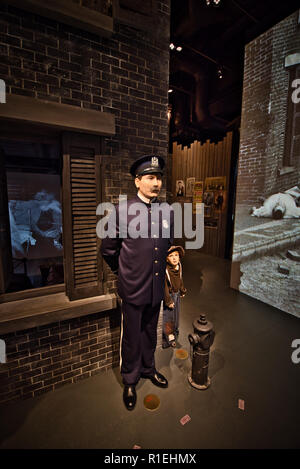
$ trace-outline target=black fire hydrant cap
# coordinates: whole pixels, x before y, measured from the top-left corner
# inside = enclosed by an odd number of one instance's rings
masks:
[[[209,321],[206,320],[206,318],[205,314],[201,314],[200,317],[193,322],[193,326],[195,330],[195,331],[199,332],[206,333],[212,330],[213,328],[213,324]]]

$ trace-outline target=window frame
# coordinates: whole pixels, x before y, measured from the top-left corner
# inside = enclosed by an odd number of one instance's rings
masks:
[[[43,126],[32,123],[17,122],[12,126],[10,121],[2,121],[0,128],[0,145],[2,140],[54,143],[60,145],[60,158],[61,168],[60,177],[61,203],[63,208],[64,195],[63,170],[64,153],[65,153],[63,138],[66,134],[70,134],[61,129],[53,128],[50,126]],[[64,275],[64,283],[7,293],[0,293],[0,304],[13,301],[24,300],[30,298],[34,298],[64,292],[66,296],[69,296],[69,290],[66,280],[66,271],[69,267],[65,259],[65,243],[63,243]],[[101,157],[98,153],[97,160],[97,173],[99,177],[97,190],[98,200],[103,200],[103,172],[101,166]],[[98,295],[106,294],[106,288],[103,262],[101,257],[99,261],[100,269],[98,269],[98,275],[99,291]],[[102,153],[103,141],[100,135],[84,134],[77,132],[70,133],[77,138],[79,142],[82,141],[82,137],[92,140],[99,139],[99,153]],[[63,234],[68,231],[65,227],[65,218],[63,213],[62,223],[63,227]],[[100,240],[97,240],[98,250],[100,245]],[[69,299],[79,299],[79,297],[75,297]],[[81,298],[88,298],[88,295]]]
[[[13,127],[9,121],[2,121],[0,128],[0,146],[2,141],[5,140],[21,142],[27,141],[37,143],[53,143],[61,145],[60,138],[60,133],[56,130],[48,128],[48,129],[39,126],[15,123],[14,123]],[[65,283],[61,283],[59,284],[41,287],[0,294],[0,303],[3,303],[41,296],[65,291]],[[61,193],[62,191],[62,176],[60,172]],[[62,163],[62,151],[60,157],[60,163]]]

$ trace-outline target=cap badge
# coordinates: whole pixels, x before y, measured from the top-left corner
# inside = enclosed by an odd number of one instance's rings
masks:
[[[151,160],[151,166],[157,168],[159,167],[159,162],[157,157],[152,157]]]

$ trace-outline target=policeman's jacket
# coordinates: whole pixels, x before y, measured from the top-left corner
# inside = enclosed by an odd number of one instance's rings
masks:
[[[167,251],[173,243],[174,223],[174,215],[170,204],[155,202],[148,205],[137,196],[123,204],[121,201],[116,207],[114,218],[111,224],[116,229],[112,236],[107,236],[102,241],[101,254],[114,273],[118,274],[118,293],[125,302],[137,305],[149,304],[156,305],[163,299]]]

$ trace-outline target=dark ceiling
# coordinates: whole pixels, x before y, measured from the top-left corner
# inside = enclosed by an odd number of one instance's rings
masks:
[[[184,144],[188,144],[194,140],[219,139],[228,131],[239,127],[241,111],[243,79],[243,72],[244,50],[245,45],[294,12],[299,8],[299,0],[221,0],[219,6],[207,6],[206,0],[171,0],[171,41],[176,46],[170,53],[170,89],[174,90],[169,95],[169,101],[172,108],[170,127],[170,140]],[[177,46],[182,46],[182,52],[175,51]]]

